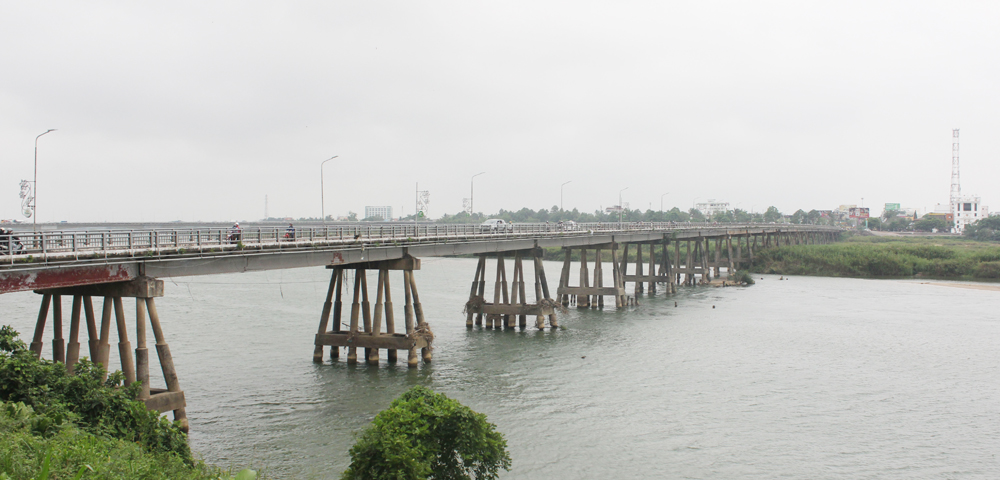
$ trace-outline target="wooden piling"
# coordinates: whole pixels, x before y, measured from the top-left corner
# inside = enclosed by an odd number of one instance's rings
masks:
[[[559,286],[567,286],[569,278],[571,265],[571,249],[567,248],[563,248],[565,256],[560,278]],[[560,295],[560,303],[564,306],[569,306],[570,301],[568,293],[567,295]]]
[[[363,270],[355,270],[355,277],[349,331],[351,338],[356,338],[359,332],[361,280],[363,276]],[[357,347],[353,344],[348,346],[347,361],[349,365],[353,364],[357,364]]]
[[[417,328],[416,331],[426,327],[426,322],[422,308],[416,283],[413,277],[412,270],[407,270],[406,273],[409,274],[409,284],[413,299],[414,314]],[[431,348],[430,344],[425,344],[427,345],[421,348],[421,356],[425,364],[432,362]]]
[[[331,274],[331,276],[325,301],[323,306],[317,334],[314,343],[313,363],[322,363],[324,346],[319,341],[319,336],[325,334],[327,331],[333,303],[332,303],[337,273],[341,270],[335,269]]]
[[[119,343],[118,343],[120,359],[122,364],[122,370],[125,376],[125,386],[129,386],[136,381],[136,372],[132,357],[132,352],[131,345],[128,339],[126,322],[121,296],[114,296],[113,300],[115,312],[116,325],[119,337]]]
[[[524,269],[522,265],[519,271],[519,296],[521,300],[522,307],[527,306],[526,291],[526,286],[524,278]],[[527,324],[526,321],[527,315],[523,309],[518,319],[518,325],[521,330],[525,329]],[[568,279],[568,268],[566,272]]]
[[[372,321],[371,310],[368,293],[366,271],[360,268],[357,273],[361,278],[362,310],[362,322],[364,334],[372,334]],[[371,357],[373,348],[365,347],[364,352],[364,358],[367,359]],[[377,356],[377,348],[376,350],[376,358]]]
[[[412,275],[411,271],[404,271],[404,286],[405,302],[404,309],[406,336],[412,336],[414,332],[414,310],[412,302],[412,295],[411,291]],[[417,350],[415,346],[408,349],[408,366],[415,369],[418,365]],[[484,287],[484,283],[480,283],[480,292]],[[482,321],[477,319],[477,325]],[[485,264],[485,259],[482,260]]]
[[[35,358],[40,358],[42,347],[42,342],[44,331],[52,296],[48,294],[44,294],[42,300],[39,311],[33,337],[29,350],[34,353]]]
[[[99,342],[99,353],[96,361],[102,365],[104,371],[103,378],[106,379],[109,367],[110,347],[110,330],[113,306],[113,298],[105,296],[103,300],[102,315],[102,319]]]
[[[636,243],[636,276],[640,277],[644,276],[643,271],[643,259],[642,261],[643,245],[640,243]],[[634,284],[634,295],[638,296],[639,294],[644,292],[643,283],[642,281],[635,281]],[[628,244],[626,244],[625,248],[627,252]]]
[[[343,284],[344,280],[344,270],[341,268],[335,268],[333,274],[336,279],[336,284],[334,288],[334,299],[332,320],[333,324],[332,332],[338,333],[342,331],[342,292],[344,288]],[[331,360],[335,360],[339,359],[340,353],[340,346],[331,346],[330,355]]]
[[[383,315],[384,303],[384,293],[385,279],[388,275],[388,271],[380,268],[378,271],[378,275],[376,291],[376,298],[371,331],[373,336],[377,336],[381,334],[381,326]],[[373,348],[367,358],[370,365],[378,365],[379,361],[379,348]]]
[[[395,334],[394,312],[391,298],[390,277],[387,272],[384,280],[385,300],[384,309],[385,307],[386,330],[386,334],[391,336]],[[397,348],[391,348],[387,350],[387,361],[391,363],[397,362]]]
[[[70,336],[67,351],[66,365],[68,373],[72,374],[76,364],[79,360],[79,352],[80,348],[79,337],[82,303],[83,298],[79,295],[74,295],[71,313],[71,317]]]
[[[136,381],[140,382],[141,387],[138,400],[145,401],[150,398],[149,371],[149,364],[148,351],[146,347],[146,319],[145,317],[146,307],[144,298],[136,298],[136,347],[135,351],[136,365]]]
[[[470,303],[476,298],[479,287],[479,280],[481,275],[483,275],[485,267],[485,256],[480,256],[477,263],[476,272],[470,290]],[[474,326],[473,321],[473,317],[475,313],[472,308],[467,308],[467,319],[466,324],[467,328],[471,328]]]
[[[86,294],[83,299],[85,318],[87,323],[88,337],[89,357],[92,362],[97,362],[98,357],[100,350],[100,339],[96,323],[95,313],[94,311],[92,297]]]
[[[589,287],[588,263],[586,249],[580,249],[580,287]],[[590,308],[590,298],[589,294],[581,295],[577,294],[577,308]],[[626,252],[628,247],[626,246]]]
[[[65,363],[65,341],[63,337],[62,306],[61,295],[53,295],[52,299],[53,315],[53,360],[59,362]]]
[[[734,264],[733,252],[732,243],[732,236],[727,233],[726,238],[726,246],[728,253],[728,258],[727,275],[730,276],[734,275],[735,271]]]

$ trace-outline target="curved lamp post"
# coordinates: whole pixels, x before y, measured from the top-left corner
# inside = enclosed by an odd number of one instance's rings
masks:
[[[321,218],[324,225],[326,221],[325,212],[325,193],[324,182],[323,165],[327,162],[336,158],[340,155],[336,155],[322,162],[321,163]]]
[[[560,187],[560,211],[564,211],[563,204],[563,187],[567,184],[571,183],[573,181],[569,181],[562,183]]]
[[[660,206],[660,211],[662,214],[663,210],[663,197],[669,194],[671,192],[668,192],[661,195],[660,200],[661,205]]]
[[[475,214],[474,207],[474,179],[478,176],[486,173],[485,171],[476,174],[471,177],[470,184],[470,217]]]
[[[35,142],[34,163],[33,197],[32,204],[33,231],[37,231],[37,162],[38,140],[40,137],[48,133],[55,131],[57,129],[50,129],[36,136]]]

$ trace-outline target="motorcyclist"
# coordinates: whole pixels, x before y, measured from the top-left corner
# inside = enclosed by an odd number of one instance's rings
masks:
[[[235,222],[230,229],[229,240],[233,243],[237,243],[241,241],[241,236],[242,230],[238,222]]]

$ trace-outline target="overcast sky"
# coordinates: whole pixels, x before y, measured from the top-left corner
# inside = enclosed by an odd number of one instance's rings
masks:
[[[263,217],[266,194],[271,216],[320,216],[320,162],[336,154],[339,158],[326,164],[326,214],[362,212],[365,205],[390,205],[403,214],[413,214],[415,183],[430,191],[432,217],[460,211],[474,173],[476,211],[550,207],[560,202],[560,184],[566,181],[564,207],[590,211],[617,203],[620,188],[631,208],[659,209],[662,194],[667,209],[713,198],[759,212],[773,204],[786,213],[864,203],[880,213],[885,201],[926,209],[948,201],[953,128],[961,128],[962,190],[1000,207],[1000,2],[745,2],[531,2],[362,1],[340,2],[30,2],[1,0],[0,5],[0,219],[21,218],[18,182],[32,177],[34,137],[50,128],[59,129],[38,140],[38,221],[256,220]]]

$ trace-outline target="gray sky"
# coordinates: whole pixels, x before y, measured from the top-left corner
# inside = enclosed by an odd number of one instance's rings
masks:
[[[558,205],[560,184],[565,181],[565,207],[589,211],[615,204],[620,188],[632,208],[659,208],[661,193],[667,208],[712,198],[759,211],[772,204],[787,213],[862,202],[880,212],[883,202],[930,208],[949,199],[952,128],[962,128],[962,193],[977,193],[1000,210],[1000,51],[1000,2],[627,2],[416,2],[412,1],[292,2],[29,2],[1,0],[0,19],[0,219],[20,218],[19,180],[31,179],[34,137],[49,128],[59,129],[39,140],[39,221],[253,220],[263,217],[266,194],[272,216],[320,216],[320,161],[339,154],[326,168],[326,213],[340,216],[373,204],[413,213],[415,183],[431,191],[431,217],[459,211],[476,172],[476,211]]]

